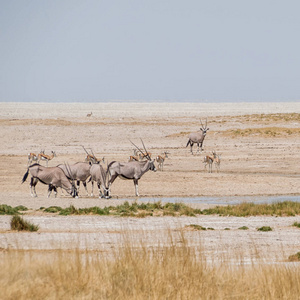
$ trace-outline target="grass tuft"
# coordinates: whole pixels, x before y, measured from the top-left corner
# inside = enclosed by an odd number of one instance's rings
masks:
[[[300,260],[300,252],[296,252],[298,253],[291,255],[288,257],[288,261],[295,262],[299,262]]]
[[[34,231],[38,231],[39,227],[39,226],[33,224],[25,220],[21,217],[18,215],[14,215],[11,220],[11,228],[12,230],[23,231],[28,231],[32,232]]]
[[[217,206],[213,208],[207,209],[202,210],[202,213],[208,215],[213,214],[217,214],[221,216],[235,216],[242,217],[251,216],[266,215],[289,216],[294,216],[300,214],[300,203],[291,201],[285,201],[283,202],[278,202],[270,204],[255,204],[252,202],[249,203],[247,202],[236,205],[221,206]]]
[[[237,228],[240,230],[246,230],[250,229],[246,226],[242,226],[242,227]]]
[[[18,214],[21,212],[19,211],[24,211],[29,210],[24,206],[20,206],[22,205],[14,207],[5,204],[1,204],[0,207],[0,215],[13,215]]]
[[[300,228],[300,223],[296,222],[295,223],[294,221],[293,226]]]
[[[272,228],[269,226],[263,226],[259,228],[258,227],[257,231],[264,231],[262,232],[272,231]]]

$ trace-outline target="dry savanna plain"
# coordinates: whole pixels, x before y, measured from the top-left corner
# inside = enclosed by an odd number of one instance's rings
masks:
[[[38,232],[21,232],[10,230],[11,215],[0,215],[0,251],[4,256],[7,251],[29,251],[38,257],[57,250],[64,251],[78,250],[110,256],[114,250],[124,246],[129,241],[134,248],[154,249],[170,245],[180,246],[184,244],[190,249],[200,249],[207,262],[232,261],[247,264],[259,261],[274,264],[286,264],[289,256],[300,251],[300,229],[291,224],[300,221],[300,216],[262,216],[240,217],[212,215],[180,216],[148,216],[143,218],[114,216],[80,215],[61,216],[56,213],[45,213],[39,208],[52,206],[81,208],[115,206],[123,203],[146,202],[169,198],[196,208],[204,209],[215,206],[211,200],[217,197],[222,206],[232,199],[257,203],[263,196],[280,196],[284,199],[300,199],[300,103],[214,103],[210,104],[180,103],[0,103],[0,179],[0,203],[12,206],[22,205],[30,209],[24,213],[23,218],[39,226]],[[47,199],[47,187],[39,182],[36,188],[38,197],[31,198],[29,186],[30,178],[22,185],[21,180],[27,169],[27,153],[45,150],[46,154],[56,153],[56,157],[49,161],[49,167],[66,162],[70,164],[84,160],[86,156],[82,146],[93,151],[98,158],[105,158],[104,166],[111,161],[126,162],[133,153],[133,147],[130,140],[142,148],[141,138],[153,158],[167,150],[169,155],[165,162],[163,171],[145,173],[139,182],[140,197],[134,197],[134,182],[117,178],[111,188],[112,198],[107,200],[85,195],[84,187],[80,188],[78,200],[59,192],[56,199],[53,194]],[[193,156],[187,144],[189,133],[199,130],[201,126],[200,119],[210,127],[203,145],[203,152],[196,154],[196,145]],[[203,160],[205,155],[211,155],[214,150],[221,158],[220,171],[216,172],[215,165],[211,174],[205,170]],[[265,232],[256,231],[261,226],[270,226],[273,231]],[[202,226],[211,230],[196,230],[191,224]],[[201,201],[191,202],[191,198],[201,197]],[[238,229],[244,226],[249,230]],[[87,189],[91,192],[91,183]]]

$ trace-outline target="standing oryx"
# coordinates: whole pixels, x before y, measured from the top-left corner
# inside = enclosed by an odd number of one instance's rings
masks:
[[[109,164],[107,171],[111,177],[108,182],[109,192],[110,196],[110,188],[115,179],[119,176],[122,179],[133,180],[135,187],[135,192],[136,196],[139,196],[138,187],[138,180],[149,170],[156,172],[156,170],[153,159],[152,161],[149,155],[142,140],[144,149],[146,154],[135,145],[131,142],[141,153],[147,160],[141,161],[131,161],[122,163],[114,161]]]
[[[62,169],[67,177],[71,180],[72,178],[77,184],[77,189],[79,193],[80,181],[83,183],[88,197],[88,192],[86,184],[87,179],[91,176],[90,171],[92,164],[93,163],[80,162],[74,163],[76,164],[66,166],[65,164],[61,164],[56,167],[58,167]]]
[[[158,155],[156,158],[156,160],[158,164],[158,170],[159,168],[162,172],[163,170],[163,165],[166,158],[168,158],[168,155],[166,154],[170,154],[168,152],[164,152],[164,154],[162,155]]]
[[[35,187],[38,182],[39,181],[49,186],[48,191],[48,198],[54,188],[55,194],[55,198],[57,194],[57,187],[64,189],[73,197],[78,198],[78,194],[73,179],[71,183],[61,168],[57,167],[45,167],[40,165],[36,163],[28,167],[27,171],[23,177],[22,182],[23,184],[26,180],[30,171],[31,177],[30,188],[32,197],[37,197]]]
[[[92,183],[92,189],[91,196],[93,196],[94,181],[96,182],[98,187],[99,193],[99,198],[104,198],[104,196],[107,200],[109,197],[109,192],[107,180],[107,173],[104,169],[101,164],[97,163],[99,164],[94,164],[91,166],[90,173],[91,176],[89,181],[93,182]],[[101,188],[102,186],[103,192],[102,194]]]
[[[201,147],[201,151],[203,151],[203,147],[202,149],[204,139],[205,139],[206,134],[209,129],[208,127],[207,129],[207,118],[206,121],[205,128],[203,125],[201,120],[200,118],[201,126],[202,126],[199,131],[191,133],[190,133],[188,142],[187,143],[186,148],[189,144],[191,148],[190,148],[192,155],[193,153],[193,152],[192,148],[194,144],[195,143],[196,143],[198,147],[197,150],[197,154],[199,151],[199,147]]]

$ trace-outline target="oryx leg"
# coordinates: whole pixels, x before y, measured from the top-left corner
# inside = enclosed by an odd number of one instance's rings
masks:
[[[48,187],[48,193],[47,198],[49,198],[51,193],[54,188],[54,186],[50,184]]]
[[[30,188],[31,196],[33,197],[37,197],[36,191],[35,189],[36,183],[37,185],[38,179],[33,177],[32,176],[30,184]]]
[[[190,150],[192,154],[193,155],[194,155],[193,152],[193,147],[194,143],[192,142],[190,142]]]
[[[86,181],[84,181],[83,184],[85,188],[87,195],[88,197],[89,194],[88,193]]]
[[[111,197],[111,186],[114,181],[118,176],[118,174],[114,174],[109,181],[108,186],[108,196]]]
[[[92,198],[94,196],[93,191],[94,186],[94,182],[95,181],[91,180],[92,187],[91,196]]]
[[[80,185],[80,181],[78,179],[76,182],[76,187],[79,194]]]
[[[57,195],[57,188],[54,186],[50,184],[48,187],[48,194],[47,198],[49,198],[51,194],[52,190],[54,190],[55,196],[56,199]]]
[[[99,192],[99,198],[104,198],[104,194],[102,193],[101,186],[100,182],[97,182],[97,184]]]
[[[139,196],[138,185],[138,180],[136,179],[132,180],[134,181],[135,189],[136,196],[140,197]]]

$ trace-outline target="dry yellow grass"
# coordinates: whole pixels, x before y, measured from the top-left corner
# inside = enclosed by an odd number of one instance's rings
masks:
[[[182,241],[182,246],[175,246],[171,239],[168,246],[159,246],[155,248],[148,248],[142,245],[136,248],[130,238],[126,235],[119,248],[109,254],[87,251],[67,251],[59,250],[51,252],[21,251],[2,250],[0,264],[0,294],[2,299],[297,299],[300,291],[300,270],[292,262],[279,265],[251,264],[243,264],[242,254],[237,255],[236,261],[228,261],[225,256],[223,261],[209,262],[204,257],[201,245],[197,248],[189,247],[184,237],[183,231],[178,233]]]
[[[240,137],[254,136],[258,136],[266,138],[270,137],[275,138],[273,137],[299,136],[300,134],[300,128],[293,128],[273,127],[265,127],[261,128],[256,128],[236,129],[232,129],[222,132],[223,135],[230,136],[235,138]]]

